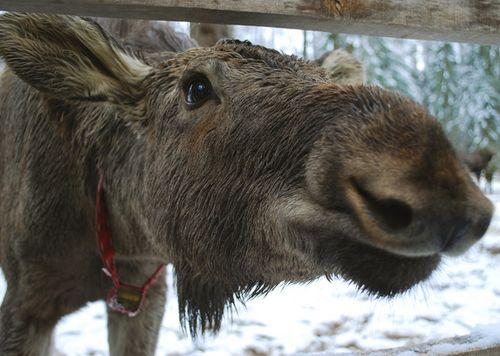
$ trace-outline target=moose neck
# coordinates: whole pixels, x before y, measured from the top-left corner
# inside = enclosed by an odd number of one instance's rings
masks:
[[[162,262],[166,262],[167,258],[165,249],[160,247],[146,225],[147,204],[144,200],[145,187],[143,183],[145,146],[144,141],[122,122],[100,110],[98,114],[90,115],[86,109],[78,113],[76,121],[82,124],[74,133],[82,130],[84,134],[75,135],[74,144],[74,149],[80,157],[86,177],[84,184],[89,188],[84,189],[94,202],[99,174],[104,177],[104,191],[109,219],[108,223],[112,231],[113,241],[117,254],[117,259],[130,260],[144,260]]]

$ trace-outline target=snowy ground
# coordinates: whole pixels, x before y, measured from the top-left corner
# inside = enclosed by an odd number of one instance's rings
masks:
[[[163,322],[157,355],[276,355],[327,351],[340,352],[371,350],[409,345],[435,339],[469,333],[476,325],[500,323],[500,181],[496,180],[495,195],[489,196],[496,206],[495,218],[487,234],[477,246],[461,258],[448,260],[446,264],[431,281],[404,296],[391,301],[375,300],[357,292],[355,288],[340,281],[329,282],[323,279],[306,286],[290,286],[272,293],[265,298],[250,301],[234,315],[232,323],[228,320],[219,336],[193,342],[179,329],[175,294],[171,286],[166,314]],[[105,308],[103,303],[92,303],[82,310],[63,319],[56,330],[56,347],[64,355],[107,355]],[[0,300],[5,288],[4,282],[0,279]]]

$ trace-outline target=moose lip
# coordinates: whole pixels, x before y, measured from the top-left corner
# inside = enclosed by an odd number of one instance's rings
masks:
[[[284,202],[283,207],[289,224],[301,235],[309,236],[314,241],[338,241],[341,235],[341,240],[361,246],[366,246],[373,250],[408,259],[410,262],[416,258],[434,257],[443,253],[447,254],[448,248],[452,247],[452,242],[443,252],[443,245],[437,243],[438,238],[430,236],[420,241],[420,248],[418,249],[410,243],[403,245],[396,245],[397,241],[390,243],[381,243],[373,238],[360,221],[351,207],[345,206],[327,207],[314,199],[310,194],[305,194],[291,199]],[[341,230],[338,226],[342,226]]]
[[[326,266],[325,270],[330,271],[346,280],[354,283],[360,290],[377,297],[394,297],[409,290],[416,285],[428,279],[439,266],[441,259],[441,255],[436,253],[432,255],[413,257],[397,254],[346,236],[341,238],[336,237],[337,241],[336,245],[326,243],[318,246],[318,257],[321,265]],[[337,252],[340,243],[344,252],[342,257]]]
[[[278,210],[285,218],[287,230],[295,232],[291,235],[292,241],[299,241],[297,246],[306,246],[309,252],[313,249],[315,264],[318,269],[315,273],[336,275],[354,283],[361,289],[373,295],[387,297],[394,296],[407,290],[419,283],[427,279],[438,266],[441,259],[440,251],[437,249],[427,254],[413,255],[379,245],[372,242],[362,226],[349,207],[326,207],[318,201],[310,194],[302,192],[280,202]]]

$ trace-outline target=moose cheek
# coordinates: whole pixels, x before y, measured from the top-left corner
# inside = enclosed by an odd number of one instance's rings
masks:
[[[192,148],[200,148],[206,142],[208,138],[214,134],[220,121],[219,116],[212,111],[204,108],[200,108],[195,112],[187,113],[189,117],[188,119],[190,123],[189,126],[189,137],[188,141]]]

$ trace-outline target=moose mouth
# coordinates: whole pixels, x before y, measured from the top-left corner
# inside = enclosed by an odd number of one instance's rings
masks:
[[[310,199],[303,197],[295,202],[301,201],[294,210],[293,203],[288,202],[288,213],[292,205],[293,214],[288,215],[288,220],[300,238],[312,243],[316,263],[325,274],[338,276],[357,285],[361,290],[378,297],[393,297],[410,289],[419,283],[427,280],[438,267],[441,260],[441,254],[436,252],[411,256],[404,252],[399,254],[398,249],[388,249],[384,246],[373,242],[362,225],[349,209],[328,209]],[[397,205],[389,202],[390,209]],[[407,218],[405,212],[402,218]]]
[[[384,297],[391,297],[406,291],[423,281],[427,280],[440,264],[442,252],[449,248],[449,241],[441,242],[440,238],[432,234],[428,234],[416,220],[415,212],[408,204],[401,200],[393,197],[381,198],[376,196],[354,179],[351,179],[347,197],[351,204],[348,214],[352,216],[356,224],[361,231],[352,233],[350,236],[330,238],[329,241],[336,240],[336,250],[341,243],[341,254],[332,248],[328,248],[329,243],[323,239],[322,250],[318,255],[319,259],[324,261],[328,259],[327,255],[336,261],[336,273],[345,279],[353,282],[362,290],[374,295]]]
[[[418,185],[406,178],[376,175],[367,177],[347,177],[335,180],[331,186],[312,183],[305,190],[297,191],[281,205],[281,209],[285,214],[286,227],[292,231],[292,241],[296,241],[299,247],[305,246],[305,255],[313,251],[315,264],[326,274],[337,275],[355,283],[362,289],[379,296],[392,296],[405,291],[430,277],[433,271],[437,269],[443,255],[455,256],[464,253],[485,234],[491,220],[493,206],[472,183],[466,180],[456,190],[454,186],[442,185],[438,188]]]
[[[395,253],[366,243],[359,237],[354,237],[359,230],[352,222],[348,222],[349,218],[337,220],[338,224],[327,226],[319,224],[315,226],[309,224],[299,225],[296,220],[292,223],[295,237],[310,244],[306,254],[312,252],[316,267],[314,274],[319,275],[323,274],[328,276],[333,275],[354,283],[361,290],[378,297],[391,297],[404,292],[421,282],[427,280],[440,264],[441,257],[438,253],[426,256],[417,256],[413,257]],[[348,224],[355,228],[347,232],[343,231]],[[332,226],[342,226],[342,228],[332,228]]]
[[[335,245],[323,240],[316,252],[317,260],[326,265],[328,270],[346,280],[354,283],[363,291],[378,297],[393,297],[410,289],[419,283],[427,280],[440,264],[441,256],[437,254],[421,257],[411,257],[400,255],[362,243],[347,237],[339,238],[337,235]]]

